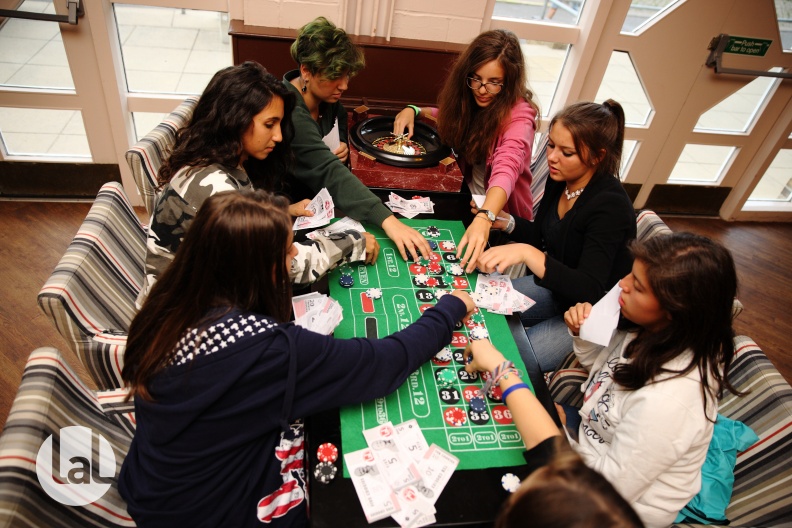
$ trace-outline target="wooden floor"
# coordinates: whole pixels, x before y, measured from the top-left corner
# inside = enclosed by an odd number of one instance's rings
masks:
[[[85,378],[84,372],[70,349],[38,307],[36,301],[37,294],[64,252],[88,211],[90,203],[30,202],[0,201],[0,424],[4,424],[27,358],[34,349],[41,346],[53,346],[59,349],[74,368]],[[726,245],[734,254],[741,283],[739,297],[746,308],[736,321],[736,332],[752,337],[788,380],[792,382],[792,352],[787,348],[790,331],[789,299],[792,292],[792,224],[754,223],[731,223],[718,220],[675,217],[662,217],[672,229],[692,231],[717,239]]]

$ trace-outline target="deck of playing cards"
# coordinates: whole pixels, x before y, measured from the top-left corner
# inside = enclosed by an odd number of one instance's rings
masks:
[[[326,188],[322,188],[316,196],[311,201],[306,208],[313,213],[313,216],[301,216],[296,219],[294,223],[293,229],[297,230],[320,227],[329,224],[331,219],[334,218],[334,201]]]
[[[476,289],[474,293],[474,301],[479,308],[485,308],[494,313],[509,315],[515,312],[522,312],[537,304],[533,300],[514,289],[511,280],[508,275],[504,275],[497,273],[490,274],[479,274],[476,285]]]

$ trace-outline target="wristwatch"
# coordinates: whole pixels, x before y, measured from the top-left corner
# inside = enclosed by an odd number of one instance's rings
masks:
[[[493,224],[496,220],[496,216],[492,211],[484,209],[479,209],[477,213],[477,215],[481,213],[484,213],[489,221]]]

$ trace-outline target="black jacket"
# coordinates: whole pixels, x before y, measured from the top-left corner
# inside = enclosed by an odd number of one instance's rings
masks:
[[[562,306],[571,306],[579,302],[596,303],[619,280],[630,272],[632,265],[632,258],[626,244],[636,237],[636,220],[634,208],[620,181],[615,176],[595,176],[561,221],[561,250],[558,254],[550,249],[546,259],[546,271],[543,279],[534,278],[536,283],[552,291]],[[566,184],[548,178],[544,193],[533,222],[515,217],[516,226],[509,238],[513,241],[527,243],[548,252],[548,245],[542,227],[548,215],[557,206]]]

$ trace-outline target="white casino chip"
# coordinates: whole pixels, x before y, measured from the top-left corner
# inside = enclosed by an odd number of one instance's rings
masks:
[[[449,268],[449,273],[454,276],[461,276],[465,274],[464,270],[460,264],[452,264]]]
[[[438,300],[444,296],[450,293],[448,290],[444,290],[440,289],[441,290],[436,290],[434,294],[436,299],[438,299]]]
[[[417,284],[425,285],[429,278],[429,276],[425,274],[417,274],[414,279]]]
[[[521,482],[519,478],[515,474],[511,473],[506,473],[501,480],[502,485],[505,490],[512,493],[516,491],[519,487]]]
[[[486,328],[482,326],[476,326],[470,330],[470,336],[472,340],[477,340],[487,339],[489,335]]]
[[[367,297],[368,297],[372,299],[380,299],[382,296],[382,290],[379,288],[369,288],[365,293]]]

